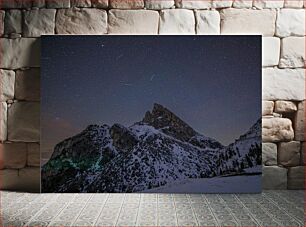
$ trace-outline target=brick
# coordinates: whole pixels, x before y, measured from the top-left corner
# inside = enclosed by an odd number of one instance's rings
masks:
[[[110,34],[158,34],[159,15],[157,11],[145,10],[109,10],[109,21],[108,25]]]
[[[22,12],[21,10],[11,9],[13,10],[8,10],[6,13],[4,23],[4,33],[7,34],[18,33],[22,33]]]
[[[40,69],[38,68],[30,68],[32,69],[24,70],[17,70],[16,73],[15,94],[15,98],[19,100],[34,101],[39,101],[40,99]]]
[[[304,36],[305,34],[305,10],[303,9],[282,9],[278,11],[276,23],[276,36],[282,37],[295,36]]]
[[[264,166],[263,169],[263,177],[262,175],[263,181],[263,189],[275,189],[273,190],[280,189],[287,189],[287,169],[285,168],[280,167],[276,166]]]
[[[262,104],[262,114],[263,116],[268,115],[272,115],[273,113],[274,106],[274,102],[272,101],[263,101]]]
[[[148,9],[157,10],[173,8],[175,4],[174,0],[145,0],[145,8]]]
[[[38,8],[42,8],[46,7],[46,5],[45,0],[33,0],[32,3],[32,7]]]
[[[277,145],[273,143],[262,143],[262,163],[267,166],[276,166],[277,164]]]
[[[107,12],[101,9],[81,8],[82,9],[74,8],[68,9],[62,9],[58,10],[56,18],[56,33],[59,34],[103,34],[107,33]]]
[[[253,2],[253,6],[257,8],[257,9],[272,8],[283,8],[284,4],[284,0],[271,0],[273,1],[269,0],[254,0]]]
[[[236,8],[252,8],[252,4],[253,5],[251,0],[234,0],[233,3],[233,7]]]
[[[262,96],[264,100],[288,100],[296,101],[305,99],[305,84],[304,82],[305,74],[303,69],[286,69],[268,68],[264,68],[262,72],[263,76],[263,87]]]
[[[2,142],[6,140],[7,138],[7,103],[5,102],[1,102],[0,109],[0,141]]]
[[[0,7],[4,9],[16,9],[27,8],[31,8],[32,4],[32,1],[28,0],[1,0],[1,2]]]
[[[298,110],[295,116],[294,122],[295,136],[295,140],[300,141],[305,141],[305,101],[298,103]]]
[[[91,0],[92,6],[96,8],[108,8],[108,0]]]
[[[195,34],[195,21],[194,14],[192,10],[183,9],[167,10],[167,9],[161,11],[160,25],[159,30],[159,34]]]
[[[60,8],[58,9],[63,8],[69,8],[70,6],[70,0],[45,0],[46,4],[46,7],[49,8],[53,8],[57,9]]]
[[[196,12],[195,10],[196,22],[196,33],[199,34],[204,34],[208,35],[215,34],[220,34],[220,15],[218,11],[202,10],[197,10]]]
[[[304,142],[302,142],[301,151],[301,156],[300,165],[301,165],[305,166],[306,164],[306,159],[305,155],[306,149],[305,151],[306,145],[306,143]]]
[[[132,0],[134,1],[128,0],[109,0],[109,4],[110,8],[121,9],[139,9],[144,8],[144,0]]]
[[[22,38],[12,39],[0,38],[0,48],[2,48],[2,58],[0,62],[0,68],[4,68],[17,69],[27,67],[39,67],[40,63],[40,40],[33,38]]]
[[[40,190],[40,168],[36,167],[28,167],[20,170],[16,170],[8,169],[0,170],[0,175],[1,183],[0,188],[3,190],[9,190],[27,192],[39,192]]]
[[[231,0],[212,0],[212,8],[227,8],[232,6],[233,1]]]
[[[40,138],[40,104],[36,102],[17,102],[12,104],[12,106],[8,110],[8,140],[18,142],[38,142]]]
[[[221,19],[221,34],[254,34],[266,36],[273,36],[275,31],[276,11],[269,9],[258,10],[248,9],[239,9],[232,8],[228,9],[224,9],[220,11]]]
[[[0,142],[0,169],[6,168],[15,169],[20,169],[25,167],[26,166],[27,156],[27,147],[25,143],[7,143],[1,144]]]
[[[274,117],[276,118],[263,118],[262,121],[262,141],[265,142],[274,142],[287,141],[291,141],[294,137],[294,132],[292,127],[292,123],[290,119],[282,118],[278,118]]]
[[[0,35],[2,36],[4,33],[4,27],[5,15],[5,11],[1,10],[0,11]]]
[[[280,52],[280,47],[281,47],[280,43],[280,39],[276,37],[263,37],[262,40],[262,49],[263,53],[262,54],[263,56],[262,61],[262,65],[265,66],[275,66],[279,64]]]
[[[279,144],[278,151],[278,164],[287,167],[294,166],[298,166],[300,163],[300,142],[296,141],[291,141],[285,143],[283,142]]]
[[[291,113],[297,111],[297,107],[295,103],[290,101],[286,101],[280,100],[275,102],[275,112],[280,113]]]
[[[301,166],[297,167],[293,167],[289,168],[288,175],[288,189],[295,190],[300,190],[304,189],[304,177],[305,179],[304,170],[304,166]]]
[[[292,68],[305,67],[305,38],[303,37],[288,37],[282,39],[281,52],[281,57],[279,67],[284,68]]]
[[[15,72],[11,70],[4,70],[0,69],[0,101],[5,101],[14,99],[14,96]]]
[[[192,9],[207,9],[212,8],[212,1],[210,0],[179,0],[175,0],[175,4],[177,8]]]
[[[92,3],[91,5],[91,0],[70,0],[71,7],[91,7]]]
[[[287,8],[303,8],[303,0],[284,0],[284,7]]]
[[[23,36],[26,37],[38,37],[42,35],[50,35],[54,34],[55,24],[55,18],[56,10],[54,9],[35,9],[33,10],[25,11],[24,16],[24,22],[23,29],[24,27]]]

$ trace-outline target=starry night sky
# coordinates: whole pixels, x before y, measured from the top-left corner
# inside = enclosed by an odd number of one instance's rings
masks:
[[[151,110],[155,102],[165,106],[202,134],[216,139],[225,145],[229,144],[251,127],[261,115],[261,36],[255,36],[43,36],[42,41],[42,107],[41,116],[42,138],[42,151],[50,151],[56,143],[81,131],[89,124],[109,124],[118,123],[128,126],[142,119],[147,110]]]

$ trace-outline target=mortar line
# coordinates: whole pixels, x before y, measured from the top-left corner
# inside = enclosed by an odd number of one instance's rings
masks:
[[[20,199],[21,200],[27,197],[28,195],[28,193],[23,193],[23,195],[18,198],[16,202],[16,203],[20,203]]]
[[[155,222],[157,226],[159,224],[159,220],[158,209],[158,201],[159,197],[158,199],[158,194],[156,194],[156,199],[155,208],[156,220],[155,221],[157,222]]]
[[[222,200],[223,204],[225,205],[227,209],[230,213],[231,215],[234,219],[237,225],[241,224],[240,223],[240,221],[238,221],[238,220],[232,211],[232,210],[227,204],[225,200],[218,194],[217,193],[217,197],[221,200]]]
[[[139,212],[141,200],[141,193],[139,197],[139,198],[137,211],[135,221],[135,226],[136,226]]]
[[[122,209],[123,205],[126,195],[126,193],[124,193],[123,196],[119,210],[118,215],[116,219],[115,225],[116,227],[118,222]]]
[[[49,204],[49,201],[46,201],[45,205],[38,211],[37,210],[36,214],[31,217],[24,225],[24,226],[28,226],[30,222],[33,222],[31,221],[35,220],[35,218],[41,214],[45,208],[49,206],[50,202]],[[56,198],[60,197],[58,196],[60,195],[56,195]],[[42,195],[41,193],[40,195]]]
[[[238,195],[237,197],[235,193],[234,196],[236,198],[237,202],[241,204],[244,209],[246,209],[251,217],[252,217],[257,224],[257,225],[262,226],[258,221],[256,217],[254,216],[253,215],[250,209],[247,208],[244,204],[238,197]]]
[[[176,222],[176,226],[180,225],[178,224],[179,222],[178,223],[177,209],[175,199],[172,193],[171,196],[173,201],[175,212]]]
[[[72,227],[73,225],[77,220],[85,208],[86,207],[87,207],[88,202],[92,197],[93,196],[92,194],[89,198],[88,200],[87,198],[87,202],[86,200],[85,204],[80,211],[76,216],[77,217],[73,219],[75,220],[72,221]]]
[[[268,210],[264,207],[259,204],[259,203],[255,201],[256,204],[260,207],[261,207],[262,210],[266,211],[267,215],[270,216],[271,219],[277,223],[278,223],[279,226],[282,226],[282,223],[281,223],[272,216],[269,212],[269,210]]]
[[[197,216],[194,211],[194,209],[191,202],[190,197],[190,196],[188,193],[187,196],[189,203],[190,206],[195,220],[196,220],[197,225],[199,226],[199,222]]]
[[[299,221],[301,220],[299,220],[294,216],[293,216],[284,209],[282,207],[278,206],[278,204],[274,202],[274,200],[270,198],[264,194],[263,193],[263,197],[268,200],[273,204],[276,206],[290,217],[297,221],[298,223],[303,224],[303,223]]]
[[[279,195],[279,193],[276,194],[278,198],[279,198],[287,203],[293,203],[291,201],[286,199]],[[304,211],[304,207],[300,208],[301,207],[296,207],[296,209],[303,211]],[[265,195],[266,195],[266,193],[262,194]],[[270,200],[275,201],[273,199]],[[277,206],[276,202],[275,203]]]
[[[204,195],[204,200],[205,200],[208,206],[208,208],[212,214],[216,222],[217,226],[220,226],[219,220],[217,218],[215,214],[212,210],[212,208],[211,208],[209,203],[208,202],[207,197],[206,199],[205,194],[202,194],[202,198]]]
[[[49,227],[50,225],[54,220],[55,222],[55,220],[63,211],[64,210],[71,204],[76,195],[75,193],[74,196],[69,200],[71,201],[67,202],[68,203],[64,206],[63,207],[58,213],[56,213],[58,214],[53,217],[48,225]],[[62,195],[64,194],[60,194],[58,197],[61,195]]]
[[[157,221],[156,219],[156,225],[159,226],[159,213],[158,209],[159,203],[159,194],[157,194],[156,197],[157,201],[156,202],[156,217]]]
[[[254,219],[257,224],[257,225],[262,226],[264,225],[261,225],[255,216],[253,216],[252,211],[244,205],[244,203],[240,200],[236,194],[234,194],[234,195],[237,200],[248,212],[250,216]],[[254,203],[256,203],[258,207],[260,207],[256,202]],[[271,217],[272,220],[273,218],[269,215],[267,215]]]
[[[103,208],[104,210],[105,205],[107,202],[109,198],[109,195],[111,194],[107,193],[107,198],[106,198],[100,211],[98,216],[97,216],[96,220],[93,225],[94,226],[96,226],[99,219],[102,214]]]

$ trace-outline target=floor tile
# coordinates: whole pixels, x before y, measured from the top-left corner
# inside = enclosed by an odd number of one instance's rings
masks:
[[[1,194],[1,206],[4,226],[124,226],[226,226],[304,226],[304,191],[265,191],[261,194],[141,194],[92,194],[34,194],[2,191]]]

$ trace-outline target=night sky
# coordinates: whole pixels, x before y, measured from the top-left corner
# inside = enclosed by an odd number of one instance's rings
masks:
[[[204,135],[214,138],[226,145],[232,142],[251,127],[261,115],[261,36],[256,36],[43,36],[42,41],[42,110],[41,115],[42,137],[42,151],[52,150],[54,145],[66,138],[72,136],[86,128],[90,124],[111,124],[118,123],[128,126],[142,119],[146,111],[152,109],[154,103],[160,103],[172,111],[196,130]]]

